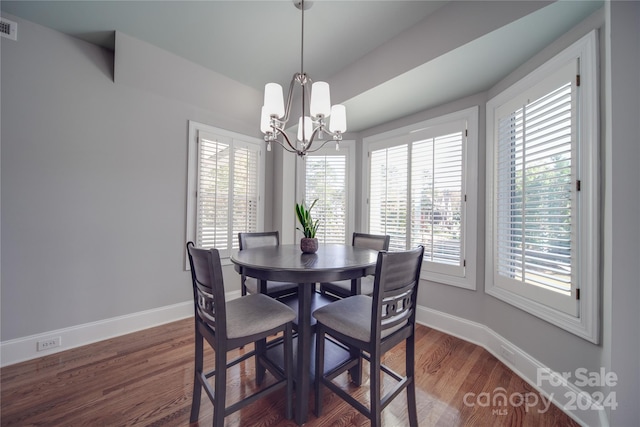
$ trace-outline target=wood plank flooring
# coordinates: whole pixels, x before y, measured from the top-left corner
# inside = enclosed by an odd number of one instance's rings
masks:
[[[188,426],[191,401],[194,347],[192,318],[161,326],[3,368],[0,377],[1,399],[0,425],[8,426]],[[419,426],[578,426],[578,424],[552,404],[545,412],[543,399],[527,384],[489,353],[480,347],[418,324],[416,346],[417,397]],[[295,426],[295,422],[283,420],[284,407],[282,395],[277,393],[226,418],[225,426]],[[368,426],[368,420],[326,389],[323,416],[319,419],[310,412],[307,426]],[[231,400],[254,389],[254,362],[250,360],[230,370],[228,388]],[[406,393],[402,393],[383,412],[384,426],[398,427],[408,425],[406,410]],[[403,345],[387,354],[385,363],[403,373]],[[203,391],[199,425],[210,426],[212,422],[212,407]],[[339,379],[345,387],[366,401],[369,382],[366,374],[361,388],[350,385],[345,377]],[[506,406],[499,399],[492,406],[490,401],[501,392],[508,398]],[[521,404],[524,400],[538,404],[534,407]],[[311,412],[313,407],[313,396],[309,396]]]

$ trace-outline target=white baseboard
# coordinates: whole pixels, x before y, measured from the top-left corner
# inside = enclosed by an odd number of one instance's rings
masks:
[[[559,385],[554,387],[548,380],[538,381],[538,372],[553,373],[549,368],[484,325],[424,307],[418,307],[416,318],[418,323],[433,328],[483,347],[543,395],[546,399],[550,399],[559,408],[581,425],[595,427],[609,427],[608,417],[606,411],[597,405],[589,393],[583,391],[570,382],[566,381],[558,381]],[[575,401],[579,395],[579,402]],[[496,395],[501,391],[496,390]]]
[[[137,331],[160,325],[193,316],[193,301],[173,305],[103,320],[51,331],[44,333],[6,341],[0,342],[0,366],[5,366],[48,355]],[[37,342],[60,336],[60,346],[47,350],[37,351]]]
[[[193,302],[189,301],[159,308],[75,326],[6,341],[0,342],[0,367],[6,366],[67,350],[111,338],[179,320],[193,316]],[[61,346],[41,351],[36,350],[38,341],[51,339],[59,337]],[[231,300],[242,296],[239,290],[226,293],[226,299]]]

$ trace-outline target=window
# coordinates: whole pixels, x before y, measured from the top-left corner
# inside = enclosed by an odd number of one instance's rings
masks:
[[[312,211],[313,218],[321,221],[316,237],[323,243],[351,244],[351,237],[353,230],[353,193],[355,170],[353,151],[354,146],[352,141],[342,141],[340,145],[340,151],[336,150],[334,144],[330,143],[325,147],[313,153],[306,154],[302,162],[302,173],[304,177],[304,196],[300,198],[309,206],[317,199],[318,200]]]
[[[477,108],[472,108],[367,139],[369,163],[368,178],[367,220],[369,233],[391,235],[390,250],[403,250],[423,245],[425,249],[422,278],[468,288],[475,289],[475,229],[477,182]]]
[[[593,341],[597,341],[596,322],[597,304],[598,259],[597,192],[598,185],[597,162],[597,127],[595,53],[595,34],[590,34],[487,103],[487,184],[488,188],[487,261],[487,292],[555,324]]]
[[[229,257],[231,250],[238,248],[238,232],[262,230],[262,196],[264,192],[261,175],[264,168],[261,153],[262,141],[190,121],[189,126],[189,168],[188,185],[187,236],[199,247],[218,249],[223,257]]]

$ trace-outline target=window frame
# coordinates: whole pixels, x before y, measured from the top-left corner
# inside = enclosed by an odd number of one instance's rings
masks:
[[[599,343],[599,299],[600,261],[599,194],[599,137],[597,47],[597,32],[592,31],[487,102],[486,117],[487,144],[486,169],[486,200],[485,293],[486,293],[594,343]],[[572,268],[575,272],[576,283],[572,283],[572,289],[579,289],[577,316],[573,316],[509,289],[508,285],[496,279],[498,235],[497,230],[496,200],[497,174],[494,166],[497,154],[496,129],[498,118],[497,111],[536,86],[542,84],[571,61],[579,61],[580,84],[576,94],[577,104],[577,132],[579,139],[571,145],[577,169],[576,178],[582,185],[577,195],[575,208],[576,228],[572,230],[575,240],[576,253],[572,258]]]
[[[429,128],[447,127],[456,122],[466,121],[467,125],[466,141],[464,145],[464,157],[462,166],[464,195],[466,199],[462,224],[462,245],[461,250],[464,264],[459,275],[450,273],[445,264],[423,261],[421,273],[421,279],[471,290],[475,290],[477,285],[477,240],[478,160],[479,106],[474,106],[469,108],[447,114],[372,136],[363,139],[363,164],[362,221],[365,230],[370,230],[369,218],[370,214],[370,154],[373,149],[387,148],[406,144],[416,139],[413,135]],[[409,195],[411,181],[409,176],[407,191]]]
[[[257,231],[262,231],[264,227],[264,211],[265,189],[264,175],[265,167],[264,144],[261,139],[226,130],[209,125],[190,120],[188,120],[188,148],[187,171],[187,186],[186,233],[187,241],[196,241],[197,213],[197,200],[199,152],[198,145],[199,133],[203,132],[210,135],[214,135],[229,141],[231,152],[236,148],[247,147],[254,149],[258,152],[258,200],[257,223]],[[232,218],[229,218],[228,229],[228,241],[229,247],[221,251],[222,265],[230,265],[229,258],[237,241],[237,236],[234,236]],[[185,254],[185,271],[190,269],[188,258]],[[233,188],[233,174],[229,173],[229,180],[230,188]],[[230,192],[229,197],[230,209],[232,209],[233,192]]]
[[[350,245],[352,241],[352,235],[355,230],[355,201],[356,175],[355,152],[355,140],[344,140],[339,143],[339,150],[336,152],[335,143],[330,141],[323,147],[312,153],[308,153],[305,157],[320,156],[333,156],[346,155],[346,192],[347,214],[345,236],[345,244]],[[304,159],[297,157],[296,170],[297,182],[301,184],[296,186],[296,200],[305,200],[306,196],[306,169]]]

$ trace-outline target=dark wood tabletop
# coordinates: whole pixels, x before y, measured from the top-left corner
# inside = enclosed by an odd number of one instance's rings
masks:
[[[259,279],[261,289],[266,289],[264,284],[266,280],[299,283],[297,299],[298,317],[298,330],[296,366],[296,421],[300,426],[308,420],[308,398],[310,391],[311,352],[313,336],[311,316],[313,298],[316,283],[343,280],[356,280],[367,275],[375,273],[378,251],[346,245],[330,244],[320,244],[316,254],[305,254],[301,252],[299,245],[290,244],[277,246],[246,249],[232,255],[231,260],[239,273]]]
[[[331,244],[320,244],[316,254],[305,254],[301,252],[299,245],[291,244],[277,246],[246,249],[233,254],[231,258],[237,270],[241,270],[248,276],[266,280],[281,281],[299,283],[313,283],[327,281],[345,280],[362,277],[368,274],[374,273],[377,256],[377,251],[347,245]]]

